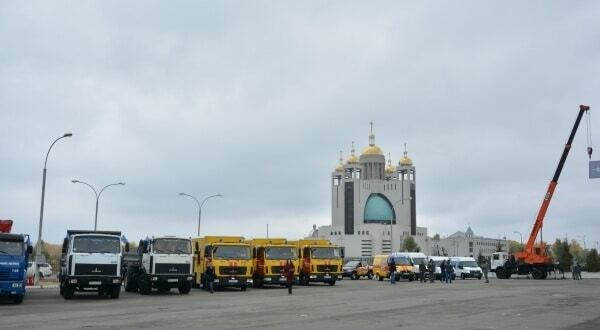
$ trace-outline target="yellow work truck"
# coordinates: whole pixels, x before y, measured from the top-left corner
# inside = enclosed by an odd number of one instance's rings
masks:
[[[343,248],[334,245],[329,241],[325,239],[303,239],[295,242],[297,249],[300,262],[299,283],[303,285],[307,285],[311,282],[323,282],[334,286],[337,280],[342,280],[343,264]]]
[[[289,258],[294,265],[294,270],[296,281],[298,277],[299,264],[295,245],[289,243],[285,238],[259,238],[249,241],[252,249],[253,263],[253,281],[254,287],[262,287],[266,284],[286,285],[286,278],[283,273],[284,266]]]
[[[205,272],[208,259],[211,258],[215,268],[214,287],[240,287],[243,292],[247,287],[252,285],[252,275],[253,271],[251,250],[249,245],[243,237],[225,236],[207,236],[193,239],[194,253],[194,283],[196,287],[202,286],[207,289],[208,285],[205,280]]]

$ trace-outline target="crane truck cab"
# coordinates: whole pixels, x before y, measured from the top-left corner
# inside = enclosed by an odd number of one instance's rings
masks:
[[[491,272],[495,272],[498,267],[502,267],[508,259],[508,253],[504,252],[494,252],[491,257],[490,270]]]
[[[138,291],[142,294],[149,294],[154,287],[161,292],[166,292],[173,288],[177,288],[180,294],[188,294],[192,286],[192,270],[193,260],[191,242],[191,238],[181,238],[173,236],[161,236],[140,240],[137,251],[131,254],[127,254],[123,256],[123,271],[122,269],[124,287],[126,292],[134,292]]]
[[[343,248],[333,245],[329,240],[323,239],[303,239],[295,242],[300,260],[301,264],[300,266],[299,283],[303,285],[309,285],[310,282],[322,282],[334,286],[337,280],[342,280],[343,262],[344,253]]]
[[[450,261],[454,268],[456,277],[460,277],[461,279],[472,278],[476,278],[481,280],[483,274],[482,270],[474,258],[470,257],[451,257]]]
[[[295,245],[291,244],[285,238],[259,238],[249,241],[252,250],[253,270],[253,283],[254,287],[262,287],[267,284],[285,285],[287,280],[283,272],[283,267],[289,258],[294,265],[294,276],[298,281],[299,265]]]
[[[60,293],[64,299],[71,299],[76,291],[82,292],[96,289],[99,295],[109,294],[112,299],[119,298],[121,287],[121,264],[123,248],[121,244],[121,231],[68,230],[63,242],[59,277],[60,285]],[[128,252],[128,243],[124,248]]]
[[[27,266],[29,257],[32,252],[32,247],[30,243],[29,236],[20,234],[10,234],[13,223],[13,220],[0,220],[0,296],[4,296],[10,298],[14,303],[19,304],[23,301],[25,294]]]
[[[215,277],[213,283],[215,287],[238,287],[245,292],[247,287],[252,285],[252,278],[253,270],[250,246],[243,237],[229,236],[207,236],[205,237],[192,239],[194,247],[194,271],[193,275],[194,285],[198,287],[201,285],[205,288],[209,288],[205,280],[205,272],[209,257],[215,268]]]

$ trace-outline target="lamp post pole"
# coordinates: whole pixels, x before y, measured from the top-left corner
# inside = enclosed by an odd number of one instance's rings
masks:
[[[521,252],[523,249],[523,241],[522,234],[518,231],[514,230],[516,231],[513,232],[520,235]]]
[[[93,186],[86,182],[78,180],[72,180],[72,183],[80,183],[85,185],[89,187],[94,193],[96,198],[95,213],[94,231],[96,231],[97,230],[98,212],[99,199],[103,191],[107,188],[111,186],[121,185],[123,186],[126,184],[123,182],[121,182],[109,184],[105,186],[98,193],[96,190]]]
[[[44,208],[45,196],[45,191],[47,171],[47,163],[50,151],[56,142],[64,138],[72,136],[72,133],[65,133],[64,135],[54,140],[50,146],[47,152],[45,159],[43,171],[42,191],[41,195],[41,199],[40,216],[38,232],[38,238],[36,246],[35,266],[34,267],[35,272],[34,275],[34,282],[36,285],[39,281],[39,273],[37,267],[38,262],[41,255],[42,244],[41,246],[42,239],[43,217]]]
[[[181,192],[183,193],[179,193],[180,196],[186,196],[193,199],[197,204],[199,209],[198,214],[198,219],[197,236],[200,237],[200,230],[201,218],[202,208],[205,202],[209,199],[215,197],[223,197],[223,195],[221,194],[217,194],[206,197],[201,203],[195,196],[185,193]]]

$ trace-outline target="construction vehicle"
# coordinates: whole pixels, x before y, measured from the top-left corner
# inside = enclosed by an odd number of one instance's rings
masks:
[[[334,286],[337,280],[342,280],[343,264],[343,256],[344,258],[343,248],[333,245],[329,240],[323,239],[303,239],[295,242],[300,260],[300,266],[299,283],[302,285],[309,285],[310,282],[322,282]]]
[[[173,236],[163,236],[161,237],[153,237],[140,240],[137,251],[131,254],[125,254],[123,257],[123,269],[122,269],[124,289],[128,292],[134,292],[138,291],[142,294],[149,294],[154,287],[160,292],[167,292],[173,288],[177,288],[180,294],[188,294],[192,286],[192,270],[193,260],[191,244],[191,239],[187,238],[180,238]]]
[[[553,177],[550,183],[539,210],[528,240],[523,250],[509,255],[507,260],[503,265],[496,268],[495,270],[497,278],[502,279],[506,279],[510,278],[512,274],[527,275],[531,274],[534,279],[543,279],[547,278],[548,272],[554,269],[553,261],[547,250],[546,244],[540,238],[540,243],[536,243],[537,238],[541,233],[544,222],[544,218],[549,206],[559,178],[572,144],[575,135],[583,115],[590,110],[590,106],[580,105],[579,111],[577,117],[566,144]],[[592,150],[589,145],[587,151],[590,158]]]
[[[121,265],[123,248],[121,244],[121,232],[115,231],[73,230],[68,230],[63,242],[59,277],[60,285],[60,293],[64,299],[71,299],[76,291],[82,292],[96,289],[99,295],[109,295],[114,299],[119,298],[121,287]],[[126,243],[124,250],[128,252],[130,244]]]
[[[10,298],[14,303],[19,304],[23,301],[25,294],[25,289],[26,285],[28,260],[33,250],[28,235],[16,234],[11,234],[13,220],[0,220],[0,296],[5,296]]]
[[[253,283],[254,287],[262,287],[266,284],[286,285],[287,279],[283,272],[284,267],[288,259],[294,264],[294,276],[298,281],[299,265],[295,245],[291,244],[285,238],[260,238],[249,241],[252,250],[253,262]]]
[[[194,247],[194,286],[198,287],[209,288],[208,283],[205,282],[205,276],[206,266],[210,258],[215,268],[215,274],[213,283],[215,287],[238,287],[245,292],[247,287],[252,285],[252,278],[253,270],[250,246],[243,237],[225,236],[207,236],[205,237],[192,239]]]

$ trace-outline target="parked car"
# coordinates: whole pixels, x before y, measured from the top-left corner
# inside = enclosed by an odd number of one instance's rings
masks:
[[[483,275],[482,270],[477,263],[474,258],[470,257],[451,257],[451,263],[454,267],[456,277],[460,277],[461,279],[472,278],[478,278],[480,281]]]
[[[46,263],[38,263],[38,270],[39,276],[40,278],[49,277],[53,275],[52,267],[50,264]],[[27,276],[30,277],[34,276],[33,262],[29,260],[28,265],[27,272]]]
[[[349,260],[343,267],[343,274],[341,274],[345,277],[349,277],[353,280],[355,280],[365,276],[369,279],[372,279],[373,275],[373,267],[365,261],[359,260]]]

